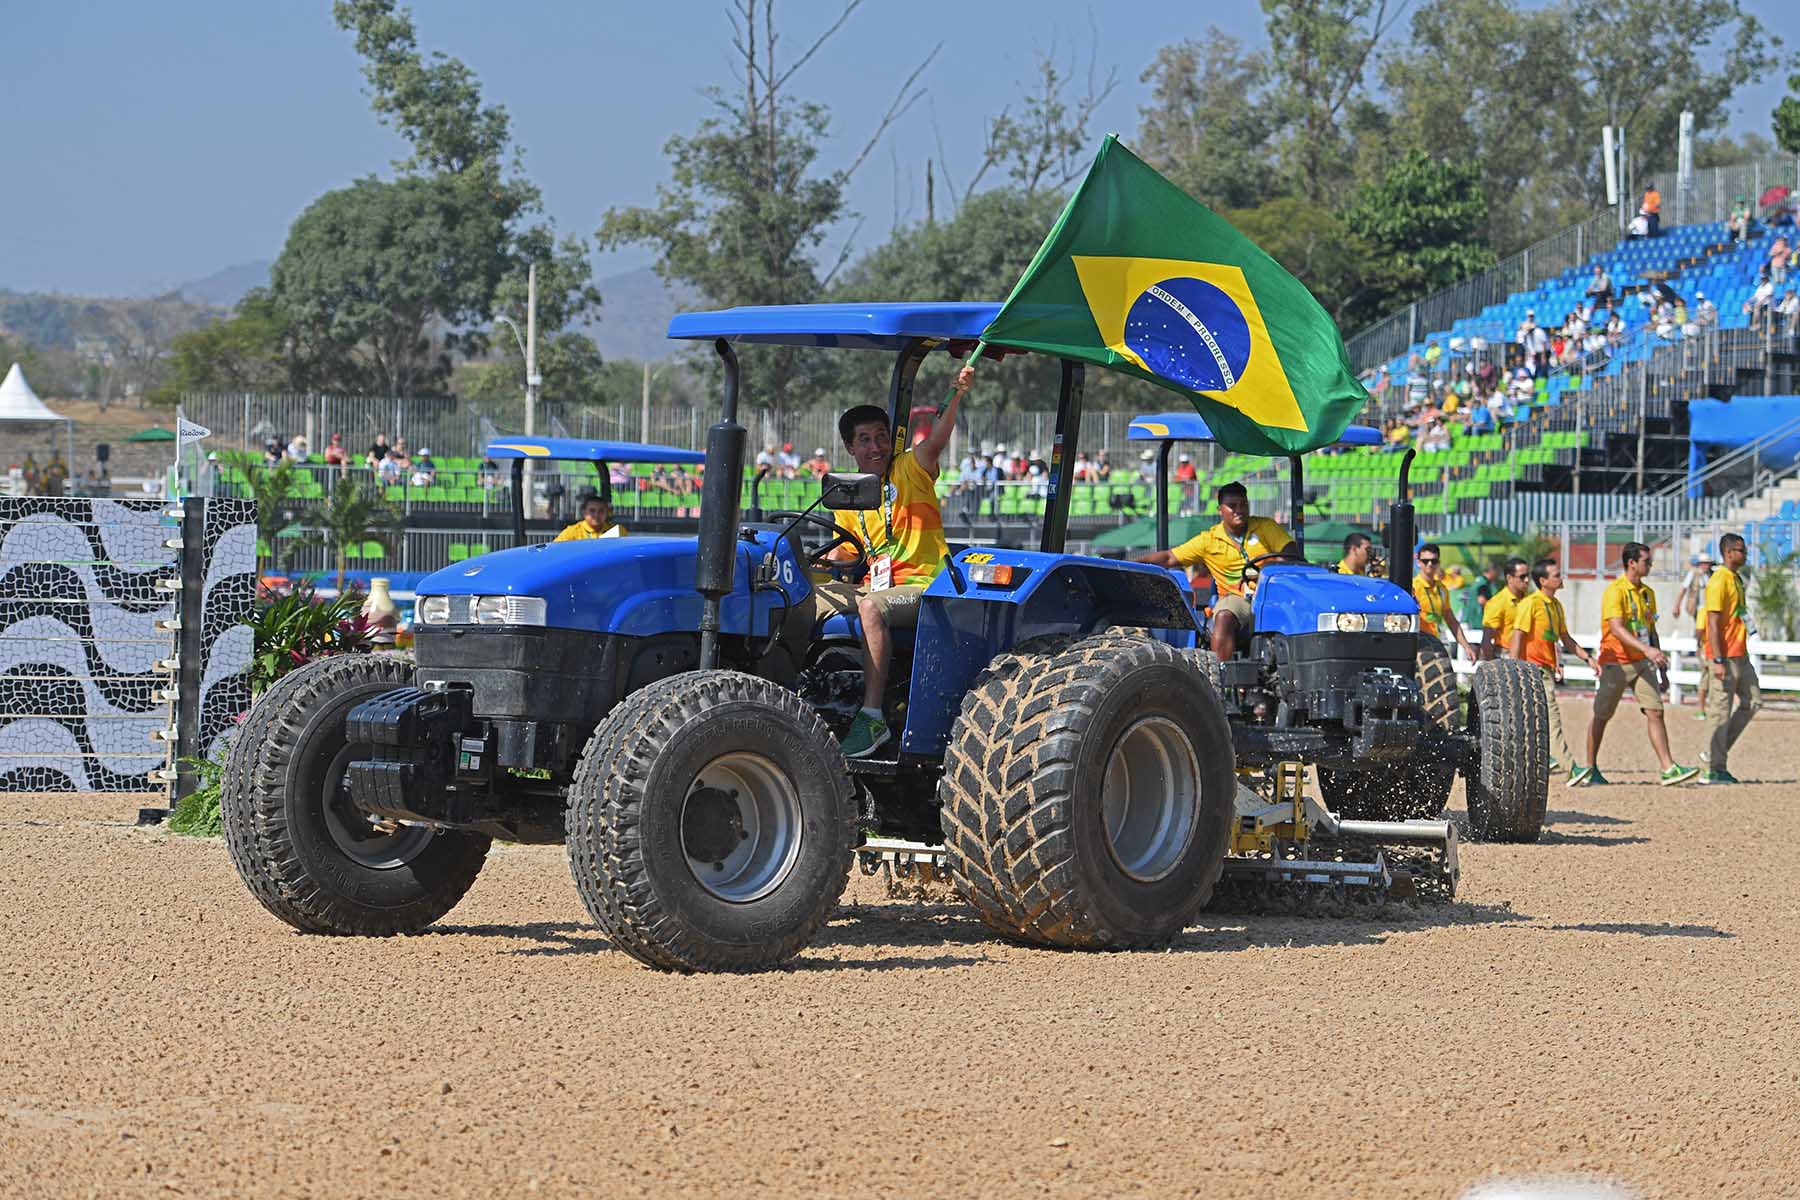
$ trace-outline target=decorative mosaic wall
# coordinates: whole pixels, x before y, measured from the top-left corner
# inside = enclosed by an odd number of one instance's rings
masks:
[[[181,523],[166,502],[54,498],[0,498],[0,790],[151,791],[163,788],[174,745],[154,735],[175,729],[177,633],[167,627],[179,609],[183,552],[166,544],[181,537]],[[247,704],[250,630],[241,627],[254,599],[254,508],[246,501],[206,501],[204,558],[189,555],[190,567],[204,567],[203,612],[181,617],[200,622],[202,662],[197,746],[212,748]]]

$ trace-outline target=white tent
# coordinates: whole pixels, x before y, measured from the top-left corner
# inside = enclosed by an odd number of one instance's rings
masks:
[[[67,438],[66,465],[73,472],[72,420],[57,413],[44,404],[31,387],[16,361],[0,384],[0,422],[60,422],[64,424]]]

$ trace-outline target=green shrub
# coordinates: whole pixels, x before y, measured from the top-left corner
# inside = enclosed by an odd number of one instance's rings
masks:
[[[212,837],[221,836],[220,800],[224,760],[186,757],[179,761],[200,776],[200,786],[177,803],[167,824],[171,832],[185,836]]]
[[[364,598],[359,592],[345,591],[333,600],[317,600],[309,586],[301,585],[284,594],[264,590],[252,624],[254,640],[251,686],[253,693],[260,693],[289,671],[322,656],[361,651],[368,647],[370,630],[361,613]]]

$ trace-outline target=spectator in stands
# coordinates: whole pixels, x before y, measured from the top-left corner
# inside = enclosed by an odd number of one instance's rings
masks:
[[[1528,308],[1517,329],[1515,339],[1523,354],[1527,356],[1531,353],[1531,333],[1537,326],[1534,310]]]
[[[1092,474],[1095,482],[1105,482],[1111,480],[1112,468],[1107,451],[1102,449],[1094,465]]]
[[[1748,628],[1745,595],[1739,578],[1748,552],[1743,537],[1730,532],[1719,538],[1720,564],[1707,583],[1703,602],[1706,626],[1703,656],[1712,678],[1706,711],[1710,739],[1706,784],[1731,784],[1739,782],[1728,772],[1728,754],[1761,706],[1759,681],[1747,651]]]
[[[560,542],[624,536],[627,530],[612,520],[612,506],[607,500],[592,492],[586,492],[580,498],[581,519],[563,529],[553,541]]]
[[[1424,353],[1425,366],[1428,373],[1435,372],[1443,354],[1443,349],[1434,341],[1428,341]]]
[[[1027,493],[1034,498],[1044,499],[1048,498],[1049,480],[1049,470],[1047,462],[1043,460],[1040,450],[1034,449],[1027,462],[1025,477],[1029,482]]]
[[[1389,422],[1385,431],[1385,439],[1382,452],[1399,452],[1405,449],[1410,441],[1412,431],[1404,419],[1396,419]]]
[[[485,490],[492,490],[499,485],[499,469],[497,463],[485,456],[478,472],[478,485]]]
[[[1777,236],[1771,244],[1768,255],[1769,278],[1778,288],[1787,281],[1791,254],[1790,244],[1786,236]]]
[[[1527,405],[1532,401],[1536,389],[1533,376],[1523,365],[1516,369],[1505,393],[1496,393],[1503,401],[1498,412],[1493,413],[1497,419],[1511,420],[1516,414],[1517,408]]]
[[[1155,478],[1155,465],[1156,455],[1154,451],[1146,449],[1140,453],[1138,470],[1141,481],[1148,483],[1153,482]]]
[[[1735,198],[1730,214],[1726,223],[1728,232],[1734,240],[1741,244],[1747,242],[1750,230],[1751,218],[1747,198],[1740,195]]]
[[[390,450],[390,455],[400,466],[403,471],[409,471],[412,466],[412,457],[407,448],[405,437],[396,437]]]
[[[1755,290],[1742,306],[1743,311],[1749,318],[1750,326],[1760,332],[1767,327],[1773,303],[1774,286],[1765,275]]]
[[[278,439],[274,438],[268,438],[265,443],[263,458],[263,465],[267,468],[272,468],[280,465],[284,457],[284,451]]]
[[[807,464],[807,469],[814,480],[822,479],[831,469],[831,464],[825,448],[817,446]],[[972,461],[965,457],[965,461],[972,467]]]
[[[1525,559],[1514,557],[1506,560],[1502,567],[1502,586],[1490,596],[1484,607],[1482,617],[1483,636],[1479,657],[1484,660],[1502,657],[1509,653],[1512,642],[1513,620],[1519,603],[1530,589],[1530,569]]]
[[[1532,564],[1530,577],[1538,590],[1523,599],[1515,609],[1509,650],[1510,657],[1537,665],[1542,671],[1542,685],[1548,700],[1550,765],[1552,778],[1566,769],[1571,784],[1581,773],[1566,735],[1554,685],[1562,679],[1561,653],[1568,652],[1592,669],[1598,669],[1591,655],[1574,641],[1568,630],[1566,614],[1556,595],[1563,585],[1558,562],[1543,557]]]
[[[791,480],[799,478],[801,460],[793,448],[793,442],[783,442],[780,458],[783,479]]]
[[[1623,341],[1625,333],[1625,324],[1622,316],[1616,308],[1609,313],[1605,323],[1605,331],[1608,348],[1617,348]]]
[[[774,477],[778,474],[780,467],[780,454],[776,443],[769,441],[755,457],[754,464],[760,474],[766,477]]]
[[[1646,218],[1646,237],[1657,237],[1660,232],[1660,217],[1661,197],[1654,182],[1647,183],[1640,206],[1640,214]]]
[[[436,485],[436,470],[429,448],[423,448],[412,466],[410,481],[412,487],[428,487]]]
[[[1077,482],[1091,482],[1093,470],[1093,464],[1092,460],[1086,451],[1082,451],[1078,455],[1073,468],[1073,479]]]
[[[304,434],[300,433],[295,435],[290,441],[286,449],[286,456],[291,460],[297,463],[306,463],[310,457],[310,449],[308,440]]]
[[[1571,787],[1606,783],[1598,768],[1598,757],[1607,725],[1625,694],[1631,691],[1645,716],[1650,745],[1661,767],[1660,784],[1673,787],[1696,777],[1699,769],[1678,765],[1671,755],[1661,697],[1667,686],[1660,674],[1669,663],[1658,642],[1656,596],[1644,580],[1654,565],[1651,548],[1639,542],[1628,542],[1621,552],[1622,574],[1609,584],[1601,599],[1601,632],[1599,680],[1587,740],[1588,765],[1578,770],[1568,781]]]
[[[1793,287],[1789,287],[1784,292],[1781,300],[1773,309],[1783,320],[1782,331],[1791,336],[1800,331],[1800,298]]]
[[[1592,277],[1585,290],[1585,295],[1593,306],[1609,305],[1613,298],[1613,283],[1609,275],[1601,264],[1597,263],[1594,267]]]
[[[1704,292],[1696,291],[1696,306],[1693,313],[1692,332],[1716,325],[1718,321],[1718,311],[1715,303],[1706,297]]]
[[[1180,483],[1189,483],[1197,481],[1197,471],[1190,454],[1180,454],[1178,458],[1177,465],[1173,474],[1174,481]]]
[[[1551,345],[1548,331],[1540,325],[1534,325],[1530,333],[1530,350],[1533,376],[1543,378],[1549,374],[1551,359]]]
[[[394,486],[402,483],[406,477],[406,470],[395,455],[393,448],[385,448],[382,456],[376,465],[376,470],[381,482],[385,486]]]
[[[323,454],[323,461],[328,465],[342,467],[347,466],[349,459],[347,448],[343,445],[342,434],[335,432],[329,435],[328,444]]]
[[[1474,383],[1477,394],[1484,396],[1493,390],[1498,376],[1498,367],[1492,356],[1482,357],[1474,370]]]
[[[1441,640],[1446,627],[1471,660],[1476,659],[1476,652],[1467,639],[1462,626],[1450,604],[1448,582],[1440,572],[1441,552],[1438,544],[1427,542],[1420,545],[1417,553],[1419,569],[1413,580],[1413,592],[1420,609],[1420,630],[1422,634]]]
[[[1423,407],[1429,395],[1429,376],[1422,367],[1409,372],[1405,401],[1403,407],[1404,411],[1412,411]]]
[[[390,448],[388,436],[385,432],[379,432],[365,454],[365,465],[372,471],[378,470],[380,462],[386,457]]]
[[[1421,453],[1428,453],[1449,450],[1451,445],[1449,433],[1442,419],[1432,419],[1421,432],[1418,443],[1418,448]]]

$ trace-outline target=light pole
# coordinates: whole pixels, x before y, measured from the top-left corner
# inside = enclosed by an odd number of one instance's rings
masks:
[[[528,307],[526,336],[521,339],[516,323],[505,315],[496,315],[492,320],[497,324],[505,324],[511,331],[525,360],[526,374],[526,392],[525,435],[530,437],[535,435],[535,410],[542,379],[537,370],[535,358],[536,336],[536,270],[534,262],[528,268]],[[532,464],[528,458],[524,464],[522,483],[524,491],[521,501],[528,515],[534,511],[532,488]]]
[[[646,444],[650,443],[650,387],[653,379],[659,376],[671,364],[665,363],[652,371],[650,363],[646,361],[642,364],[643,374],[640,420],[640,442]]]

